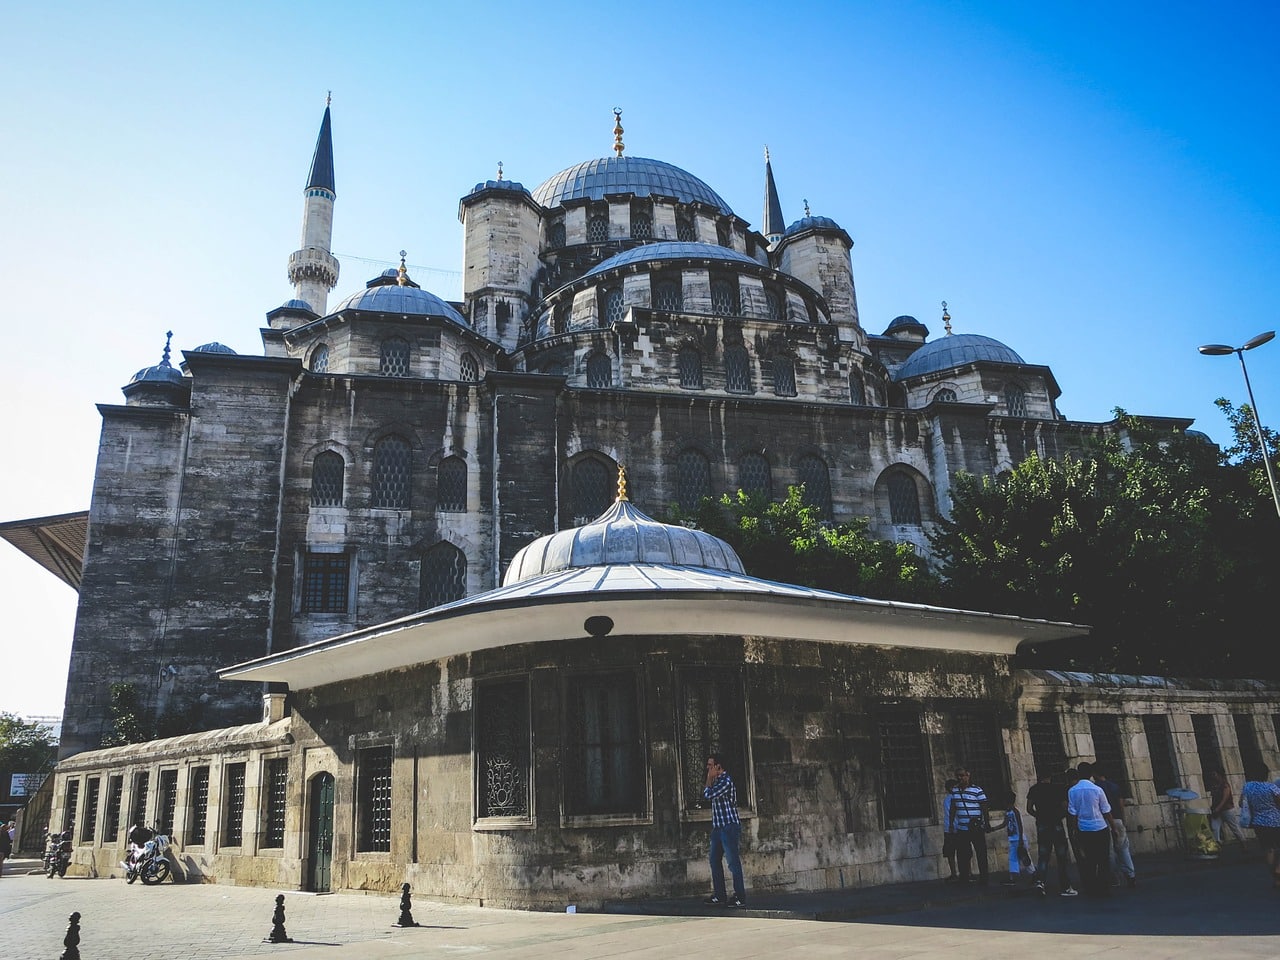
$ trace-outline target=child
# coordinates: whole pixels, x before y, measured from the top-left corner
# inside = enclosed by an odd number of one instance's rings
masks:
[[[943,854],[947,861],[950,873],[945,881],[954,883],[958,879],[957,870],[957,839],[953,809],[953,802],[958,792],[958,781],[952,777],[945,781],[943,803],[943,819],[944,831]]]
[[[1026,836],[1021,815],[1016,806],[1016,797],[1010,792],[1006,797],[1005,825],[1009,846],[1008,850],[1009,876],[1001,885],[1012,886],[1016,884],[1022,867],[1031,868],[1031,859],[1026,844]]]

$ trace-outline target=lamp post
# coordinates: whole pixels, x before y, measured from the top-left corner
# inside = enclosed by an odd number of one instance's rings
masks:
[[[1260,446],[1262,459],[1278,515],[1280,515],[1280,492],[1271,462],[1262,424],[1255,403],[1243,355],[1244,351],[1253,349],[1272,340],[1276,336],[1275,331],[1267,331],[1252,338],[1238,348],[1222,344],[1212,344],[1202,345],[1198,349],[1201,354],[1215,356],[1234,354],[1238,356],[1242,370]]]

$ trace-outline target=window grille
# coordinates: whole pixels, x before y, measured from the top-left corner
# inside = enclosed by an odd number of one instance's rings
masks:
[[[467,508],[467,467],[464,460],[457,456],[450,456],[440,461],[437,468],[437,510],[444,512],[465,512]]]
[[[713,279],[710,285],[711,307],[712,313],[719,316],[737,316],[740,312],[739,295],[737,282],[726,279]]]
[[[794,359],[787,356],[774,356],[772,363],[775,394],[781,396],[795,396],[797,392]]]
[[[767,460],[763,455],[756,453],[748,453],[741,458],[738,465],[739,488],[744,492],[760,494],[765,500],[772,500],[773,496],[771,472],[770,466]]]
[[[308,552],[304,556],[301,613],[341,614],[348,612],[350,569],[350,557],[346,554],[314,553]]]
[[[80,782],[77,778],[66,782],[64,802],[63,831],[74,831],[80,790]]]
[[[530,817],[530,725],[527,681],[519,680],[478,685],[476,731],[477,817]]]
[[[696,225],[692,217],[677,214],[676,223],[677,240],[683,242],[696,242],[697,238]]]
[[[549,246],[552,248],[561,248],[567,245],[566,230],[565,223],[561,221],[552,222],[549,232]]]
[[[921,517],[917,488],[911,477],[903,473],[893,473],[887,479],[887,485],[891,519],[893,524],[920,525]]]
[[[1002,733],[996,718],[989,714],[959,711],[952,716],[956,758],[971,774],[973,783],[983,788],[993,807],[1002,807],[1008,788]]]
[[[880,753],[884,816],[886,820],[914,818],[930,818],[934,813],[929,761],[921,726],[921,718],[918,710],[897,710],[880,714],[876,719]]]
[[[853,405],[866,405],[866,394],[864,385],[860,374],[855,372],[850,374],[849,380],[850,396],[850,400]]]
[[[1101,765],[1103,772],[1108,774],[1108,778],[1120,786],[1125,797],[1131,795],[1129,784],[1129,776],[1123,750],[1119,727],[1119,716],[1115,714],[1092,714],[1087,715],[1093,741],[1095,762]]]
[[[412,474],[412,451],[408,441],[398,435],[391,435],[379,440],[374,449],[372,479],[372,506],[376,508],[395,509],[409,509]]]
[[[92,843],[95,839],[97,823],[97,809],[100,793],[100,777],[91,777],[86,780],[85,816],[81,836],[81,843]],[[8,827],[7,826],[0,826],[0,830]]]
[[[942,402],[953,403],[957,401],[957,396],[954,390],[947,388],[942,388],[937,391],[933,397],[934,402]]]
[[[265,812],[262,848],[282,848],[284,843],[287,802],[287,784],[288,764],[287,757],[267,760],[265,771]]]
[[[703,389],[702,355],[696,347],[686,346],[680,349],[677,356],[677,364],[680,382],[680,386],[685,389]]]
[[[643,747],[639,726],[635,677],[628,674],[572,677],[569,682],[567,739],[569,763],[566,777],[568,788],[567,806],[570,814],[641,814],[645,807]]]
[[[329,347],[325,344],[320,344],[312,352],[310,363],[310,369],[312,373],[319,374],[328,374],[330,352]]]
[[[612,361],[607,354],[596,352],[589,357],[586,364],[587,388],[606,388],[612,385]]]
[[[815,508],[823,520],[830,520],[832,515],[832,500],[828,467],[822,459],[815,455],[804,455],[798,463],[798,480],[804,486],[803,502]]]
[[[209,766],[199,766],[193,770],[190,783],[189,806],[190,819],[187,842],[194,845],[202,845],[206,842],[210,770]]]
[[[1200,761],[1202,777],[1206,777],[1209,772],[1222,766],[1221,753],[1213,716],[1206,714],[1196,714],[1191,717],[1197,752]]]
[[[133,796],[133,804],[131,820],[131,824],[146,825],[148,821],[146,815],[149,787],[149,771],[135,774]]]
[[[344,488],[345,460],[340,454],[332,451],[325,451],[316,456],[313,462],[311,493],[311,505],[315,507],[342,507]]]
[[[696,509],[703,498],[710,496],[710,472],[709,461],[701,452],[694,450],[685,450],[678,455],[676,464],[677,484],[677,502],[681,509],[690,512]]]
[[[390,747],[360,749],[358,757],[358,838],[357,849],[362,852],[389,852],[391,829],[391,782],[393,752]]]
[[[1014,386],[1010,386],[1006,388],[1006,408],[1009,416],[1014,417],[1027,417],[1026,397],[1025,392],[1020,387]]]
[[[159,783],[158,832],[167,836],[172,836],[175,822],[177,795],[177,769],[169,769],[160,771]]]
[[[764,293],[766,315],[767,319],[774,321],[780,321],[784,319],[784,313],[782,303],[782,299],[778,292],[772,289],[766,289]]]
[[[650,240],[653,234],[652,225],[652,217],[646,212],[633,210],[631,215],[630,230],[631,238],[637,240]]]
[[[717,222],[716,226],[717,242],[721,247],[731,247],[731,236],[728,224],[722,220]]]
[[[604,293],[604,309],[602,317],[603,321],[601,326],[608,326],[622,321],[625,313],[623,295],[621,288],[611,288]]]
[[[1145,714],[1141,717],[1147,742],[1153,777],[1153,785],[1158,793],[1163,794],[1169,790],[1179,786],[1179,781],[1172,740],[1169,730],[1167,720],[1164,716]]]
[[[1047,712],[1030,712],[1025,715],[1037,778],[1047,775],[1059,774],[1066,770],[1067,761],[1058,714]]]
[[[242,846],[246,790],[246,763],[233,763],[226,767],[226,785],[224,797],[224,807],[225,815],[223,827],[222,846],[238,847]]]
[[[685,805],[691,807],[701,800],[706,776],[706,760],[711,753],[721,753],[726,769],[734,780],[740,807],[748,806],[748,749],[747,724],[740,679],[736,671],[692,671],[682,676],[679,723],[682,773]]]
[[[382,375],[392,377],[408,377],[410,370],[410,350],[409,343],[402,338],[394,337],[383,341],[381,345],[380,364],[379,371]]]
[[[726,388],[728,392],[745,394],[752,392],[749,359],[746,348],[741,345],[735,345],[725,348],[724,355],[726,382]]]
[[[434,545],[423,554],[420,567],[419,609],[427,609],[464,598],[466,594],[467,559],[462,550],[447,542],[441,542]]]
[[[681,281],[674,279],[661,279],[655,281],[653,287],[653,305],[656,310],[668,312],[680,312],[683,307]]]
[[[1232,718],[1236,733],[1238,746],[1244,771],[1251,771],[1263,765],[1263,759],[1252,715],[1246,714],[1233,714]]]
[[[103,841],[108,844],[118,841],[123,792],[123,774],[109,777],[103,828]]]
[[[480,378],[479,363],[471,353],[464,353],[461,358],[460,363],[460,379],[465,382],[477,382]]]
[[[608,238],[609,222],[607,216],[597,214],[590,217],[587,226],[587,242],[592,243],[604,243]]]
[[[592,458],[587,458],[578,462],[573,469],[572,484],[575,524],[589,523],[603,513],[613,503],[616,478],[616,473],[599,460]]]

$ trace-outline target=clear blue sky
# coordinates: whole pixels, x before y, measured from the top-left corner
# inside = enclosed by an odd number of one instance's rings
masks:
[[[1190,418],[1219,442],[1228,435],[1212,399],[1245,397],[1237,362],[1195,353],[1203,341],[1239,342],[1280,324],[1280,187],[1276,178],[1279,10],[1274,3],[1002,3],[912,2],[509,4],[49,4],[8,8],[0,106],[0,254],[7,367],[0,389],[0,521],[87,508],[100,422],[94,403],[122,403],[119,389],[137,369],[158,361],[167,328],[181,350],[216,339],[242,352],[259,352],[264,313],[290,296],[285,259],[298,244],[304,180],[327,90],[332,89],[337,188],[334,248],[343,265],[333,304],[408,249],[416,280],[444,297],[458,296],[461,244],[456,201],[503,160],[507,176],[531,188],[563,167],[610,151],[613,106],[623,107],[628,154],[666,159],[704,179],[753,225],[761,221],[762,145],[769,145],[787,220],[801,216],[803,199],[851,233],[861,321],[873,333],[907,312],[941,335],[939,301],[948,300],[956,331],[992,335],[1055,372],[1071,419],[1108,420],[1113,409]],[[59,714],[75,608],[73,591],[0,543],[0,582],[9,625],[0,641],[7,668],[0,709]],[[1268,424],[1280,426],[1280,340],[1248,355],[1259,407]]]

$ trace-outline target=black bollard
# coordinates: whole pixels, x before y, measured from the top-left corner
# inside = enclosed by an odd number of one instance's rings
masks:
[[[79,927],[81,916],[80,912],[73,912],[69,918],[69,926],[64,939],[64,945],[66,949],[59,960],[80,960],[80,954],[78,948],[80,937]]]
[[[276,907],[272,918],[273,926],[268,938],[264,938],[263,942],[274,943],[290,943],[295,942],[286,934],[285,921],[284,894],[279,894],[275,899]]]
[[[400,903],[400,914],[399,919],[392,925],[400,927],[418,927],[421,925],[414,921],[411,911],[410,884],[404,883],[402,886],[402,895]]]

